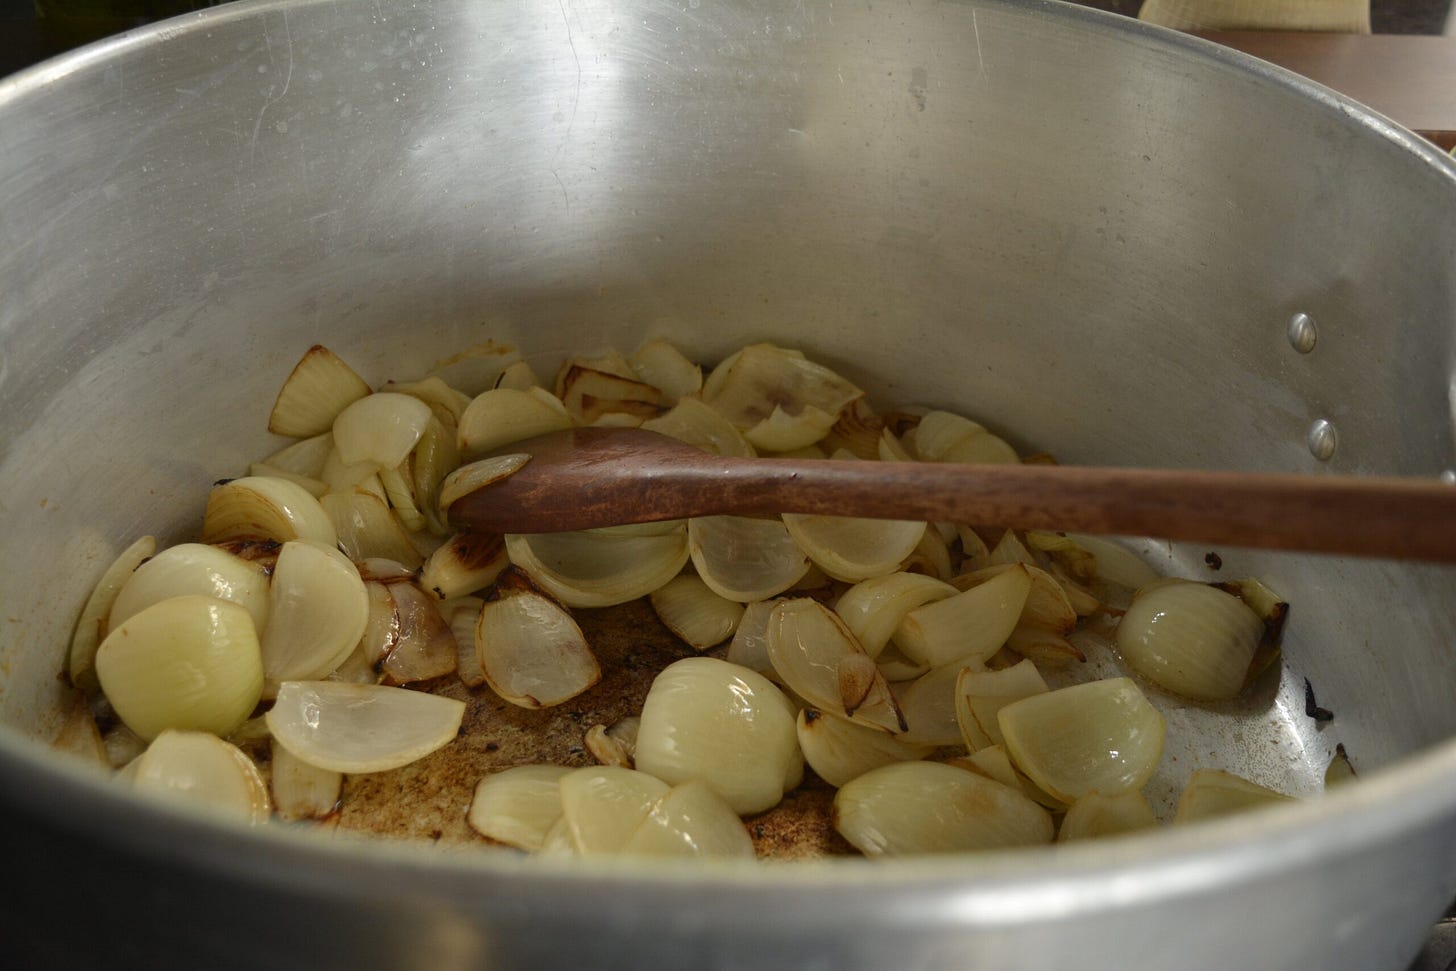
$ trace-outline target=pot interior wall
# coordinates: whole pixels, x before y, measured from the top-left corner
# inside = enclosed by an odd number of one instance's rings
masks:
[[[372,381],[414,377],[465,347],[515,348],[548,371],[563,356],[665,335],[709,361],[752,339],[799,346],[866,384],[877,402],[945,405],[980,417],[1025,450],[1048,450],[1067,462],[1431,475],[1456,466],[1448,401],[1456,298],[1456,179],[1450,166],[1334,102],[1202,45],[1042,3],[799,6],[580,2],[499,5],[462,2],[412,6],[322,3],[246,5],[106,45],[0,85],[0,351],[0,492],[6,504],[0,721],[38,739],[54,732],[63,692],[57,677],[74,612],[111,556],[141,531],[180,539],[197,525],[207,484],[277,446],[263,430],[274,390],[306,346],[327,343]],[[1284,683],[1250,719],[1284,718],[1299,758],[1319,768],[1336,738],[1301,720],[1304,676],[1311,677],[1352,753],[1376,766],[1452,734],[1452,579],[1449,569],[1224,551],[1222,576],[1259,574],[1293,603]],[[1341,446],[1328,464],[1311,458],[1304,436],[1317,417],[1337,425]],[[1150,546],[1150,555],[1189,576],[1210,576],[1200,549]],[[1285,327],[1295,311],[1313,315],[1321,336],[1309,356],[1291,349]]]

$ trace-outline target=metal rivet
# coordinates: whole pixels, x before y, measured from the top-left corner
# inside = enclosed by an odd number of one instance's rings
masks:
[[[1318,419],[1311,425],[1307,437],[1307,443],[1312,456],[1321,461],[1327,461],[1334,456],[1338,443],[1336,430],[1330,422],[1324,419]]]
[[[1292,347],[1301,354],[1308,354],[1314,349],[1317,339],[1317,331],[1314,319],[1304,312],[1297,312],[1289,320],[1287,332],[1288,339]]]

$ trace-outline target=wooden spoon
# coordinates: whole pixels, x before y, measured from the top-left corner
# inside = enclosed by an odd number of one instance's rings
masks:
[[[1434,480],[1035,465],[965,465],[906,462],[724,458],[656,433],[630,428],[581,428],[522,441],[501,451],[532,456],[518,472],[459,498],[448,511],[452,523],[469,529],[517,533],[553,532],[708,515],[797,513],[961,523],[1161,538],[1236,546],[1456,562],[1456,487]]]

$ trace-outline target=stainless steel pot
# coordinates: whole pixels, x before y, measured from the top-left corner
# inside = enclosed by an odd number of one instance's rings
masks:
[[[1314,787],[1334,741],[1344,741],[1365,774],[1360,785],[1289,808],[1144,838],[966,859],[752,868],[561,864],[391,844],[318,841],[290,831],[247,832],[139,801],[47,751],[64,695],[57,674],[72,619],[90,584],[119,545],[160,523],[187,534],[207,483],[270,447],[261,426],[273,390],[301,349],[318,340],[341,350],[371,379],[408,375],[484,339],[519,346],[538,360],[664,332],[709,358],[757,337],[801,345],[870,384],[879,400],[955,405],[1066,461],[1417,474],[1453,469],[1456,166],[1418,139],[1329,92],[1208,44],[1078,8],[1031,0],[782,6],[771,2],[327,3],[241,2],[111,40],[0,82],[0,488],[6,512],[0,689],[0,848],[10,900],[0,908],[0,940],[34,966],[103,958],[149,966],[470,966],[939,967],[1402,967],[1456,889],[1455,576],[1449,569],[1223,551],[1224,575],[1259,574],[1294,603],[1282,686],[1208,744]],[[1302,715],[1306,675],[1337,719],[1321,729]],[[1203,549],[1153,549],[1174,569],[1204,576]],[[1312,319],[1318,341],[1305,355],[1289,339],[1294,315]]]

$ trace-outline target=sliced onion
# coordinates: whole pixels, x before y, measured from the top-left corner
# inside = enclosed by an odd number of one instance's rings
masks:
[[[651,603],[660,620],[673,634],[698,651],[704,651],[732,637],[744,612],[743,604],[719,596],[697,576],[683,574],[675,578],[651,593]]]
[[[202,540],[208,543],[219,543],[237,540],[270,540],[281,543],[297,539],[307,539],[334,546],[338,538],[331,521],[316,498],[301,486],[284,479],[250,476],[229,481],[214,487],[209,494],[205,511]]]
[[[1270,805],[1294,802],[1294,798],[1229,772],[1217,769],[1198,769],[1192,773],[1180,797],[1172,823],[1179,825],[1246,811]]]
[[[258,565],[218,547],[195,543],[185,543],[165,549],[132,571],[116,595],[108,620],[108,629],[113,629],[144,609],[169,598],[190,595],[207,596],[236,603],[246,609],[253,620],[255,630],[263,630],[269,618],[269,580],[266,572]]]
[[[552,707],[580,694],[600,681],[601,671],[579,627],[567,611],[551,599],[529,589],[497,588],[497,598],[486,603],[482,610],[476,632],[476,646],[482,670],[491,688],[507,702],[526,708]]]
[[[1010,635],[1005,646],[1009,650],[1040,665],[1064,666],[1072,662],[1086,662],[1086,655],[1079,647],[1067,638],[1047,629],[1031,626],[1018,626]]]
[[[350,404],[370,393],[369,385],[351,368],[326,347],[315,345],[303,355],[281,387],[270,414],[268,430],[276,434],[299,438],[314,436],[329,431],[337,415]]]
[[[271,811],[268,789],[252,760],[238,748],[205,731],[166,730],[162,732],[127,770],[134,789],[183,799],[191,803],[253,825],[266,823]]]
[[[529,363],[523,360],[517,360],[505,367],[496,377],[492,387],[499,388],[526,391],[532,388],[542,388],[541,380]]]
[[[311,495],[317,498],[327,492],[329,488],[328,484],[320,480],[300,475],[259,462],[249,463],[248,476],[280,478],[291,482],[301,487]]]
[[[796,726],[800,747],[808,764],[820,778],[837,788],[870,770],[899,761],[911,761],[925,758],[934,750],[933,746],[912,744],[900,736],[890,735],[878,729],[864,726],[815,708],[806,708],[799,712]]]
[[[385,682],[398,685],[412,683],[442,676],[456,670],[458,649],[454,634],[437,607],[438,601],[408,581],[387,586],[397,619],[397,634],[381,666]]]
[[[398,468],[381,468],[378,474],[388,504],[406,531],[412,533],[425,531],[429,525],[420,509],[416,499],[406,463]]]
[[[704,383],[702,399],[745,433],[751,442],[757,436],[766,440],[770,451],[784,451],[814,442],[825,435],[847,404],[864,395],[862,391],[826,367],[810,361],[799,352],[761,343],[744,348],[716,367]]]
[[[1119,652],[1132,668],[1168,690],[1199,700],[1221,700],[1234,697],[1242,688],[1264,632],[1264,621],[1238,598],[1206,584],[1187,581],[1154,585],[1137,595],[1118,625],[1116,641]]]
[[[484,671],[480,663],[475,641],[480,614],[483,608],[483,601],[473,604],[456,606],[448,611],[448,620],[451,632],[456,644],[456,671],[461,681],[469,687],[478,687],[485,683]]]
[[[831,451],[845,451],[859,459],[870,460],[879,459],[879,443],[885,428],[883,420],[877,415],[864,398],[857,398],[844,409],[825,437],[823,445]]]
[[[962,732],[957,716],[957,686],[964,674],[975,671],[980,665],[976,664],[968,666],[958,661],[941,667],[933,668],[909,684],[898,689],[896,694],[907,728],[899,737],[907,743],[936,746],[951,746],[961,744]]]
[[[75,626],[68,657],[68,673],[72,684],[88,694],[93,694],[100,689],[94,670],[96,649],[107,630],[108,619],[114,612],[114,603],[120,591],[140,565],[156,552],[156,542],[153,536],[143,536],[125,549],[106,569],[88,597]]]
[[[295,442],[265,458],[262,463],[273,468],[315,480],[321,479],[325,462],[333,447],[332,433],[325,433]]]
[[[1016,565],[957,595],[922,606],[908,612],[894,635],[895,642],[908,657],[937,666],[965,660],[984,661],[999,650],[1015,628],[1031,588],[1031,576],[1024,566]]]
[[[437,494],[437,510],[443,522],[447,519],[450,506],[463,496],[509,476],[523,467],[532,457],[524,453],[514,453],[479,460],[463,465],[447,474],[440,483]]]
[[[251,714],[261,695],[263,680],[261,656],[253,620],[244,608],[227,600],[195,595],[170,598],[146,608],[114,628],[97,650],[96,671],[101,687],[123,722],[146,740],[169,728],[208,731],[221,736],[231,733]]]
[[[809,569],[809,560],[790,535],[782,520],[776,517],[763,519],[733,516],[694,517],[688,521],[688,540],[690,556],[700,578],[719,596],[742,603],[763,600],[788,590],[803,578]]]
[[[836,611],[859,640],[865,651],[873,657],[878,657],[908,612],[925,604],[944,599],[957,593],[956,588],[940,580],[920,574],[897,572],[861,581],[844,593],[835,606]]]
[[[506,535],[505,542],[512,563],[529,575],[535,583],[571,607],[600,607],[623,603],[648,594],[674,577],[688,561],[687,529],[681,522],[558,533]]]
[[[388,381],[380,390],[387,393],[396,393],[409,395],[418,399],[430,407],[435,419],[452,427],[456,426],[471,400],[470,396],[454,388],[437,375],[432,375],[418,381],[403,383]]]
[[[795,728],[795,708],[776,686],[755,672],[709,657],[692,657],[672,663],[655,678],[643,706],[635,753],[635,764],[641,770],[674,785],[694,779],[703,780],[739,814],[759,812],[778,804],[784,792],[798,784],[803,769]]]
[[[972,772],[939,763],[916,761],[891,764],[860,775],[840,789],[833,800],[834,828],[867,857],[985,850],[1051,843],[1054,829],[1049,813],[1019,791]]]
[[[659,856],[683,856],[705,858],[753,858],[755,854],[753,844],[742,822],[727,803],[707,784],[694,780],[676,786],[657,800],[623,847],[623,852],[630,855]]]
[[[562,812],[577,850],[582,855],[615,854],[621,851],[660,798],[668,792],[670,786],[648,773],[624,768],[600,766],[572,771],[560,779],[559,787]]]
[[[720,414],[696,398],[683,398],[667,412],[644,422],[641,427],[682,441],[709,452],[723,456],[752,457],[758,454],[735,426]]]
[[[509,563],[503,537],[494,533],[467,532],[456,534],[430,554],[424,563],[420,578],[420,586],[444,601],[482,590],[494,582]]]
[[[632,355],[630,361],[635,372],[642,380],[662,391],[667,398],[672,401],[696,394],[701,390],[703,379],[701,368],[686,357],[673,345],[664,339],[653,339],[642,345]]]
[[[432,418],[416,446],[409,464],[413,493],[430,530],[437,535],[446,536],[451,532],[445,513],[441,511],[440,499],[442,486],[447,476],[461,464],[454,427]]]
[[[883,676],[875,669],[867,684],[846,697],[846,673],[863,676],[863,662],[873,663],[838,616],[811,598],[797,598],[778,602],[773,608],[768,627],[767,649],[770,661],[782,682],[813,706],[845,715],[855,721],[891,732],[904,731],[907,726]]]
[[[626,423],[635,425],[662,412],[662,393],[658,388],[638,380],[575,364],[567,367],[563,375],[560,398],[569,413],[579,424],[592,424],[607,416],[635,419]]]
[[[1043,789],[1060,800],[1071,802],[1095,790],[1110,795],[1142,788],[1155,770],[1163,748],[1164,719],[1129,678],[1113,678],[1081,684],[1024,698],[1000,709],[997,720],[1014,763]]]
[[[462,458],[473,459],[512,443],[572,427],[572,421],[564,406],[545,392],[537,394],[532,391],[500,388],[483,392],[473,400],[461,416],[457,433],[459,450]]]
[[[337,417],[331,427],[340,459],[346,464],[369,463],[380,470],[397,468],[415,447],[432,415],[429,405],[417,398],[406,394],[378,392],[350,403]]]
[[[286,820],[323,819],[338,810],[343,776],[338,772],[313,766],[297,758],[286,748],[274,740],[271,744],[271,781],[274,805],[279,816]]]
[[[1003,736],[997,717],[1002,708],[1014,702],[1049,690],[1037,667],[1028,659],[1006,668],[994,671],[963,670],[952,691],[961,737],[971,751],[1002,744]]]
[[[776,601],[764,600],[747,604],[724,658],[730,663],[747,668],[776,681],[779,677],[768,656],[768,628],[771,614]]]
[[[265,680],[274,683],[292,680],[313,680],[327,676],[350,654],[364,633],[369,611],[369,601],[365,585],[353,563],[335,549],[306,541],[285,543],[280,551],[269,591],[270,621],[260,640]]]
[[[1059,828],[1057,839],[1061,842],[1079,839],[1108,837],[1157,827],[1157,819],[1146,797],[1139,791],[1134,790],[1113,795],[1092,792],[1075,801],[1068,809]]]
[[[457,736],[466,708],[462,701],[400,688],[329,681],[298,681],[281,684],[274,707],[265,716],[272,737],[299,759],[317,767],[350,774],[380,772],[402,767],[443,747]]]
[[[372,558],[384,558],[397,561],[412,569],[421,565],[423,559],[401,523],[384,500],[369,492],[356,490],[348,492],[331,492],[318,500],[335,528],[337,543],[350,558],[357,561]]]
[[[467,814],[467,823],[483,836],[516,848],[532,852],[541,850],[548,832],[562,818],[561,779],[575,770],[563,766],[537,764],[512,767],[489,774],[477,784]]]
[[[1016,452],[1005,442],[974,421],[943,411],[932,411],[923,416],[915,429],[914,440],[917,456],[921,461],[994,464],[1018,464],[1020,460]]]
[[[926,524],[922,522],[864,519],[849,517],[785,514],[783,520],[794,540],[807,555],[831,577],[851,583],[894,572],[914,551],[924,535]]]
[[[1029,795],[1020,775],[1012,764],[1004,746],[997,744],[974,750],[966,756],[952,760],[953,764],[963,767]]]

